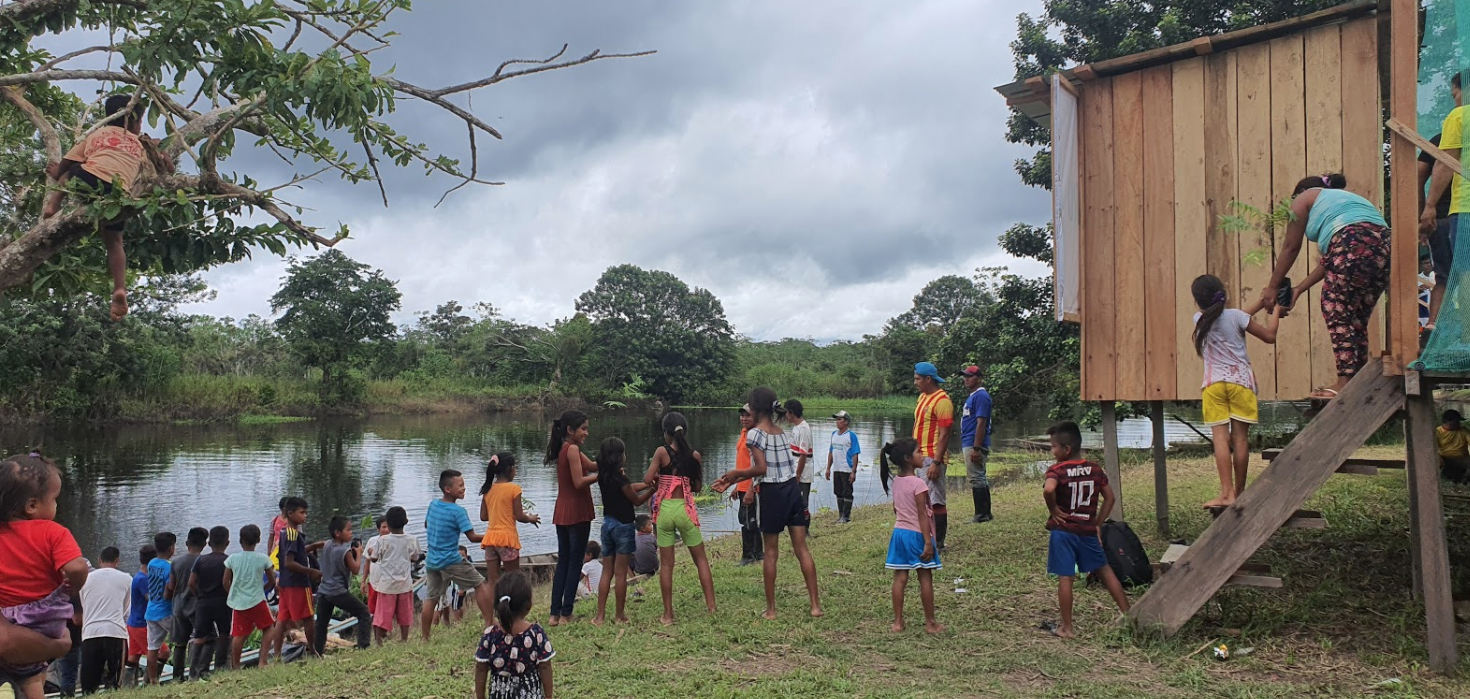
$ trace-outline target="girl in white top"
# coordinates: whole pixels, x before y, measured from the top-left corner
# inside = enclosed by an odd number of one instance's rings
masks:
[[[1204,422],[1212,427],[1214,448],[1220,482],[1220,495],[1204,505],[1206,509],[1231,506],[1245,487],[1249,458],[1248,431],[1258,420],[1258,413],[1255,378],[1247,352],[1245,335],[1249,334],[1268,344],[1274,344],[1281,315],[1285,308],[1278,304],[1265,326],[1251,317],[1262,309],[1263,303],[1258,301],[1245,310],[1226,308],[1227,296],[1220,278],[1207,274],[1196,278],[1192,284],[1192,296],[1201,311],[1194,316],[1193,342],[1204,363],[1202,413]]]

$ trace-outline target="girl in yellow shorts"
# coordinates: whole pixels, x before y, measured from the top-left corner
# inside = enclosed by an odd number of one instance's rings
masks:
[[[672,585],[676,536],[686,545],[695,564],[709,613],[716,612],[711,570],[700,530],[698,513],[693,498],[702,488],[702,456],[687,443],[687,420],[680,412],[670,412],[661,420],[665,445],[657,449],[644,480],[654,490],[653,517],[660,560],[659,573],[664,610],[661,622],[666,625],[673,624]]]
[[[1243,310],[1226,307],[1227,295],[1220,279],[1212,275],[1203,275],[1192,281],[1192,296],[1201,311],[1194,316],[1193,342],[1204,363],[1202,410],[1204,423],[1212,427],[1214,448],[1220,482],[1220,495],[1203,506],[1209,508],[1231,506],[1245,487],[1249,458],[1248,433],[1250,426],[1259,422],[1255,378],[1247,352],[1245,336],[1249,334],[1268,344],[1274,344],[1283,307],[1279,303],[1265,325],[1251,318],[1263,308],[1260,301]]]

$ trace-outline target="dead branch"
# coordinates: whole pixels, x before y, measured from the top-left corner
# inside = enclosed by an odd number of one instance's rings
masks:
[[[655,50],[620,54],[604,54],[597,50],[577,59],[554,63],[568,49],[565,44],[562,49],[551,57],[543,60],[515,59],[502,64],[493,75],[487,78],[430,91],[434,97],[441,97],[484,87],[518,77],[581,65],[604,59],[641,57],[656,54]],[[514,64],[536,64],[534,68],[504,72],[504,68]]]
[[[50,69],[20,74],[0,75],[0,87],[15,85],[24,85],[43,82],[74,80],[113,81],[135,85],[140,84],[138,79],[124,73],[104,70],[74,70]]]
[[[109,46],[93,46],[86,48],[74,51],[52,59],[38,66],[36,70],[49,70],[60,64],[83,55],[99,52],[113,52],[117,50],[113,47]]]

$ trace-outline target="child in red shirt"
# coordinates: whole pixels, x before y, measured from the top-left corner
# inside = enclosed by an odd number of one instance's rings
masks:
[[[1108,564],[1098,535],[1098,526],[1109,514],[1115,501],[1114,493],[1102,467],[1081,457],[1081,429],[1073,422],[1061,422],[1049,428],[1051,454],[1058,460],[1045,474],[1044,498],[1050,513],[1046,527],[1050,532],[1047,572],[1059,577],[1060,627],[1048,622],[1043,627],[1060,638],[1073,638],[1073,581],[1078,573],[1098,572],[1109,592],[1122,611],[1128,611],[1129,603],[1120,583]]]
[[[10,622],[53,638],[61,638],[67,634],[66,622],[75,614],[71,600],[85,584],[88,567],[74,538],[67,529],[54,521],[61,484],[60,474],[52,463],[36,452],[26,455],[15,455],[0,462],[0,556],[0,613]],[[0,684],[11,682],[21,699],[43,699],[46,663],[17,666],[0,663]]]

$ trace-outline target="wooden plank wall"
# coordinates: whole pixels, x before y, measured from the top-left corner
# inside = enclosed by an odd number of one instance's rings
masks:
[[[1265,211],[1289,196],[1296,182],[1304,175],[1343,171],[1354,191],[1382,203],[1382,158],[1375,19],[1367,18],[1082,84],[1083,250],[1083,398],[1087,400],[1198,400],[1202,366],[1190,340],[1196,308],[1189,291],[1193,279],[1208,271],[1224,280],[1233,306],[1243,306],[1258,297],[1269,276],[1283,232],[1221,232],[1219,222],[1237,200]],[[1277,346],[1248,342],[1262,399],[1299,399],[1316,386],[1331,383],[1336,372],[1316,290],[1282,324]],[[1320,256],[1311,244],[1291,272],[1294,283],[1305,276]],[[1372,332],[1382,341],[1381,313]]]

